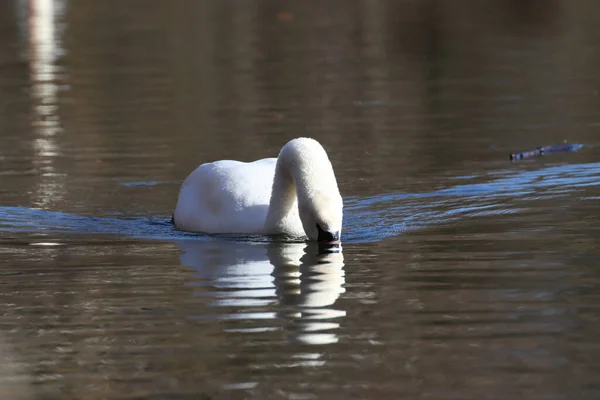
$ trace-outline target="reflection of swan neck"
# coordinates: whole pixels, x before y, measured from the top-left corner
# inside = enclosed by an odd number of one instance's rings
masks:
[[[304,249],[304,254],[294,262],[288,259],[286,263],[276,264],[277,259],[269,258],[275,265],[274,273],[277,293],[281,303],[284,307],[281,314],[294,321],[289,339],[294,342],[312,345],[319,345],[338,342],[337,336],[333,331],[339,328],[339,318],[346,316],[346,311],[332,307],[344,291],[344,260],[340,245],[336,246],[323,247],[316,243],[309,243]]]
[[[303,245],[292,248],[295,252],[283,251],[284,247],[278,247],[269,252],[269,257],[275,268],[274,274],[278,294],[282,303],[311,308],[326,307],[332,305],[344,291],[343,287],[344,281],[344,259],[341,250],[341,246],[330,248],[325,251],[314,242],[309,245]]]

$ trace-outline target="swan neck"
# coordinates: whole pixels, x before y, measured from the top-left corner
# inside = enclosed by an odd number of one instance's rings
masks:
[[[342,204],[332,166],[323,147],[314,140],[304,138],[290,141],[282,149],[277,158],[269,207],[265,224],[266,230],[273,233],[283,233],[295,236],[310,236],[317,240],[318,222],[327,222],[327,228],[341,230],[341,214]]]
[[[287,222],[297,211],[296,199],[297,201],[297,189],[293,173],[287,165],[285,158],[279,157],[276,164],[272,190],[266,222],[266,226],[269,231],[284,233]]]

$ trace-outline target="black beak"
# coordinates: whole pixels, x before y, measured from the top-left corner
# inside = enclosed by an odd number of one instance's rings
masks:
[[[333,232],[327,231],[322,229],[319,224],[317,224],[318,236],[318,241],[321,242],[332,242],[339,241],[340,239],[340,232],[337,231]]]

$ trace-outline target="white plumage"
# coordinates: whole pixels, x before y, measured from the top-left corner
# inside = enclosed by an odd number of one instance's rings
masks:
[[[188,176],[182,185],[174,215],[174,224],[182,230],[211,233],[268,234],[280,234],[329,241],[340,239],[342,224],[342,201],[333,169],[326,152],[316,140],[305,138],[297,138],[287,143],[276,158],[267,158],[248,163],[239,161],[225,160],[202,164]]]

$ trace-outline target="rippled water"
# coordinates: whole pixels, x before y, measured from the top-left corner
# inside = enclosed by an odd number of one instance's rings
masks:
[[[595,4],[562,2],[468,2],[459,6],[417,1],[242,2],[216,1],[166,3],[153,0],[118,2],[25,0],[0,3],[0,284],[0,399],[189,399],[230,398],[287,399],[410,398],[439,399],[597,399],[600,395],[600,269],[600,151],[599,40]],[[274,155],[286,141],[301,134],[318,138],[330,153],[345,203],[342,247],[327,248],[263,237],[211,236],[178,232],[169,222],[181,181],[199,163],[216,159],[250,160]],[[578,151],[509,162],[508,154],[565,142],[583,145]]]

